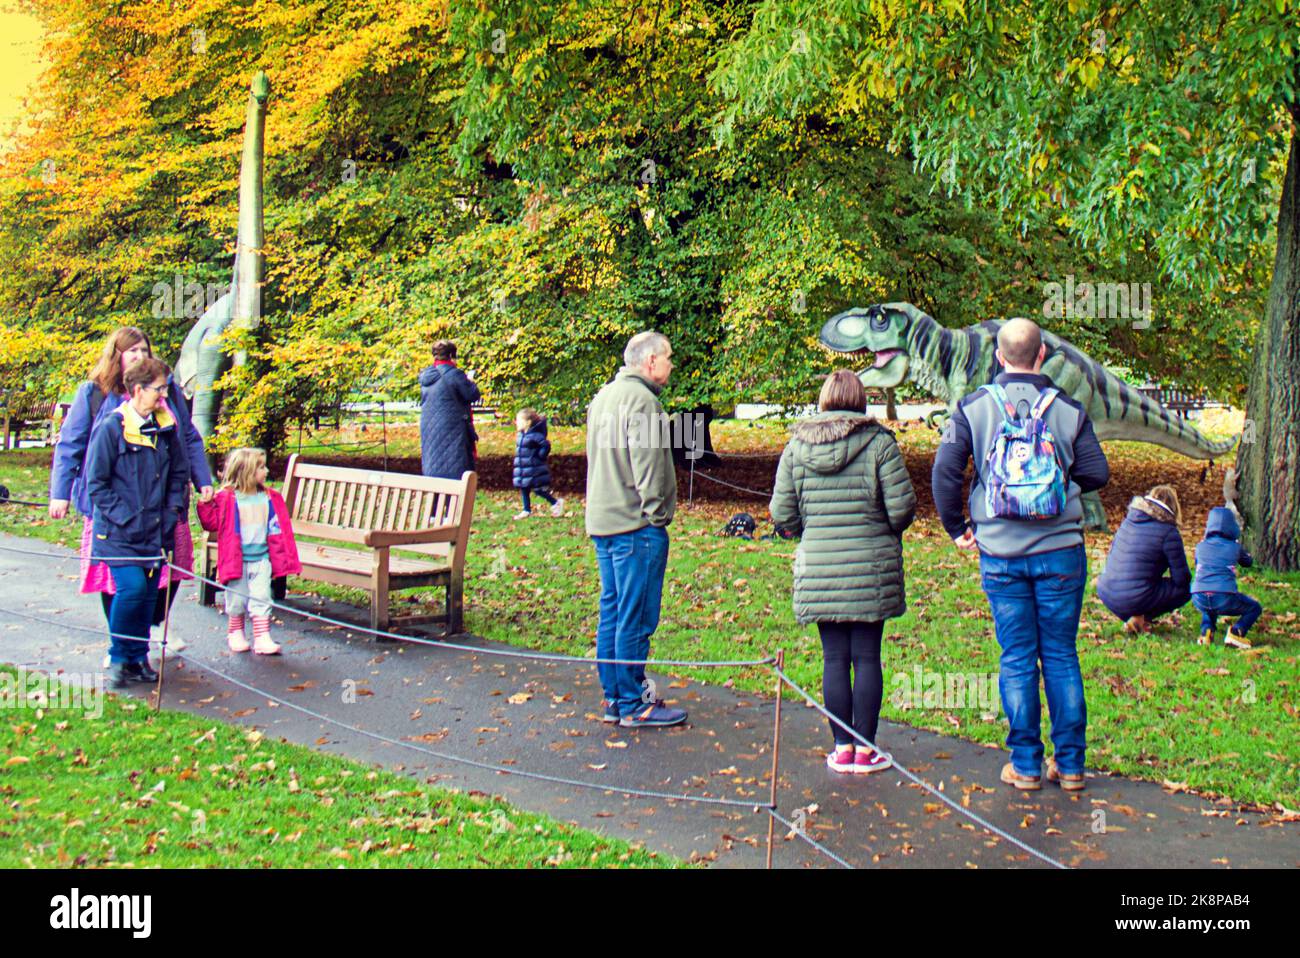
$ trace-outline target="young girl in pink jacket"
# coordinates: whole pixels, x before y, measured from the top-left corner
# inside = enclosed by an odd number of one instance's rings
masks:
[[[280,494],[266,485],[268,473],[264,451],[252,448],[240,448],[230,453],[226,460],[222,488],[209,502],[198,502],[198,516],[204,529],[217,535],[217,579],[226,590],[226,608],[229,619],[227,642],[231,652],[244,652],[251,649],[245,635],[245,611],[250,612],[254,640],[251,647],[255,654],[274,655],[282,650],[270,637],[273,578],[300,573],[301,569],[288,511]]]

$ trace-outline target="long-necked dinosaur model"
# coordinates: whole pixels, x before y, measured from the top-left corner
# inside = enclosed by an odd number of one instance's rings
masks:
[[[821,329],[820,342],[831,351],[850,354],[874,353],[874,365],[858,374],[867,387],[892,388],[909,378],[947,404],[951,413],[960,399],[990,381],[1001,371],[994,354],[997,334],[1005,320],[991,320],[960,329],[947,329],[912,304],[900,302],[846,310],[830,318]],[[1085,407],[1100,440],[1131,440],[1157,444],[1194,459],[1213,459],[1233,449],[1236,439],[1216,442],[1110,372],[1074,346],[1045,329],[1042,334],[1048,349],[1042,370],[1061,389]],[[1085,520],[1089,528],[1106,528],[1100,499],[1095,493],[1084,496]]]
[[[193,422],[202,436],[210,436],[215,425],[221,399],[213,386],[231,362],[242,363],[243,355],[230,356],[221,348],[220,335],[232,323],[238,328],[254,328],[261,319],[261,290],[264,274],[263,241],[263,150],[266,107],[270,92],[269,79],[260,70],[253,78],[247,106],[245,136],[241,163],[238,232],[231,289],[204,312],[186,337],[176,369],[175,378],[193,399]]]

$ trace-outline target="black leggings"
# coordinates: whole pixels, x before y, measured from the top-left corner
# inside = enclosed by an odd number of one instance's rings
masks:
[[[883,622],[818,622],[824,657],[823,693],[826,709],[870,742],[875,742],[883,693],[883,679],[881,661]],[[836,745],[860,744],[846,729],[828,721]]]

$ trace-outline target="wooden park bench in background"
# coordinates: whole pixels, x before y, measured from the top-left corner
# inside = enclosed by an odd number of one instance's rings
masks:
[[[393,625],[443,623],[446,636],[463,631],[463,588],[465,555],[469,537],[477,479],[475,472],[465,472],[459,480],[309,464],[294,455],[289,460],[282,491],[292,522],[303,570],[300,577],[366,590],[371,595],[370,628],[386,631]],[[438,585],[446,589],[445,614],[413,615],[389,618],[389,592]],[[213,579],[216,566],[216,544],[214,536],[207,536],[202,551],[202,575]],[[205,584],[201,590],[201,603],[211,606],[215,599],[215,588]],[[392,556],[394,549],[417,553],[423,557]]]
[[[0,413],[3,417],[4,427],[4,449],[18,448],[22,432],[37,429],[42,430],[46,443],[52,443],[54,431],[54,416],[58,404],[57,399],[30,392],[12,392],[0,397]]]
[[[1210,399],[1206,396],[1194,394],[1185,390],[1174,388],[1148,385],[1137,387],[1139,391],[1156,401],[1166,408],[1180,417],[1186,419],[1191,411],[1212,408],[1222,408],[1223,404]]]

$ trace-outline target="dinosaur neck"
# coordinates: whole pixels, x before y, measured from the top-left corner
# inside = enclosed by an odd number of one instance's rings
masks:
[[[265,95],[259,96],[259,82],[265,83],[265,76],[260,74],[255,79],[248,101],[239,193],[239,217],[235,275],[236,295],[233,322],[238,327],[251,328],[256,326],[261,316],[261,284],[264,276],[263,259],[264,234],[263,229],[263,151],[265,116]]]
[[[912,380],[937,398],[950,405],[961,397],[951,395],[950,370],[942,368],[942,357],[954,357],[954,337],[952,332],[939,324],[931,317],[918,311],[911,324],[908,336],[909,373]]]

